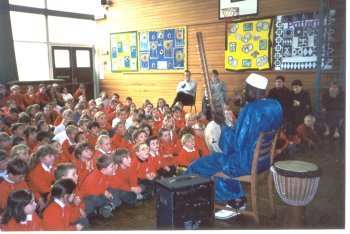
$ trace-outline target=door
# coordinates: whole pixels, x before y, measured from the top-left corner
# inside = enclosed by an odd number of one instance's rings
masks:
[[[62,79],[66,80],[68,84],[71,84],[66,88],[73,94],[80,84],[85,84],[87,100],[92,99],[93,97],[93,71],[92,52],[92,48],[80,47],[52,46],[53,69],[53,73],[54,79]]]

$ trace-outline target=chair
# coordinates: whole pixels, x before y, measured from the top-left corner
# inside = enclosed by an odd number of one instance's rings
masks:
[[[260,132],[258,140],[254,152],[251,170],[251,174],[237,177],[232,177],[227,175],[222,172],[219,172],[214,175],[214,177],[220,177],[226,179],[233,179],[250,185],[250,195],[251,205],[249,210],[239,211],[240,214],[249,216],[254,218],[255,222],[259,224],[259,220],[257,202],[257,186],[258,176],[266,178],[267,175],[267,180],[269,199],[269,204],[273,215],[275,215],[275,209],[273,201],[273,189],[272,176],[270,170],[269,170],[272,165],[275,154],[275,149],[279,131],[275,131],[273,132]],[[223,205],[215,204],[215,208],[233,211],[237,211],[233,208],[229,208]]]
[[[195,113],[197,113],[196,108],[196,103],[195,105],[196,101],[196,94],[195,92],[194,98],[192,103],[186,105],[182,105],[185,107],[186,106],[190,106],[190,112],[192,112],[192,107],[194,107]]]

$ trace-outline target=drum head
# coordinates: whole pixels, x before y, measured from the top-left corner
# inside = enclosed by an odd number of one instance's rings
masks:
[[[291,177],[316,177],[320,176],[320,170],[318,166],[312,163],[308,162],[292,160],[288,160],[284,161],[280,161],[276,162],[273,166],[277,173],[284,176]]]

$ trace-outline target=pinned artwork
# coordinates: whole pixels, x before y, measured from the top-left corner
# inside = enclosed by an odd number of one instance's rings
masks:
[[[173,72],[184,71],[186,68],[186,60],[187,56],[186,41],[186,27],[179,27],[179,28],[156,30],[153,31],[139,32],[139,66],[141,71],[158,71],[160,70],[168,72]]]
[[[310,13],[304,13],[292,15],[280,16],[276,16],[275,29],[275,37],[274,60],[275,70],[305,70],[316,69],[317,63],[317,48],[320,25],[317,12],[312,12]],[[330,10],[326,15],[324,23],[324,43],[322,47],[321,56],[322,56],[321,63],[322,69],[327,70],[332,69],[335,55],[335,18],[336,14],[335,10]]]
[[[137,51],[137,32],[123,32],[121,33],[113,33],[110,35],[111,51],[111,68],[112,72],[129,71],[137,71],[137,58],[138,60]]]
[[[225,52],[225,69],[238,71],[241,70],[262,70],[270,68],[270,33],[271,29],[272,19],[268,18],[266,19],[262,19],[249,21],[239,22],[233,22],[230,26],[227,37],[227,49]]]

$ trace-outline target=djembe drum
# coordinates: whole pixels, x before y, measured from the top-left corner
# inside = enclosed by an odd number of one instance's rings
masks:
[[[289,205],[289,210],[288,221],[287,225],[290,227],[302,227],[304,224],[305,206],[312,201],[317,191],[320,177],[320,170],[318,166],[312,163],[302,161],[289,160],[285,161],[279,161],[275,163],[271,166],[271,170],[273,175],[275,187],[279,196],[285,203]]]

